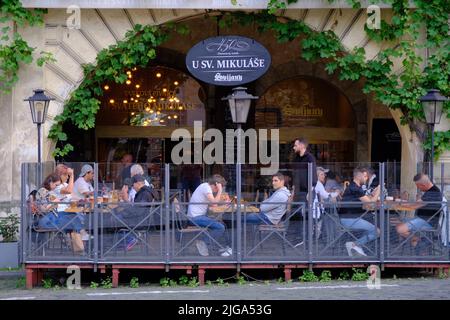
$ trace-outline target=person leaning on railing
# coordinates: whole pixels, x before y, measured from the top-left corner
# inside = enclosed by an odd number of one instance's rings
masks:
[[[60,230],[64,227],[63,231],[70,233],[73,250],[76,254],[84,254],[84,246],[80,232],[82,228],[82,223],[76,214],[63,211],[59,207],[58,202],[66,200],[64,199],[59,199],[55,193],[55,189],[61,184],[61,178],[57,173],[53,173],[45,178],[42,188],[39,189],[36,194],[36,201],[38,205],[38,218],[37,227],[40,228]]]
[[[396,229],[400,236],[406,238],[410,236],[411,232],[416,233],[419,231],[430,230],[433,228],[429,220],[433,218],[439,218],[437,217],[432,217],[440,210],[441,206],[440,204],[432,204],[430,203],[425,205],[416,211],[416,217],[412,218],[408,218],[403,221],[403,223],[397,225]],[[441,202],[443,199],[443,195],[441,191],[437,186],[433,184],[429,177],[425,174],[419,172],[413,179],[418,189],[424,193],[421,198],[416,201],[421,202]],[[411,240],[412,247],[415,247],[421,239],[417,236],[413,236]]]
[[[364,213],[364,209],[360,206],[352,206],[343,204],[341,209],[339,210],[340,220],[341,224],[346,228],[352,231],[364,231],[364,234],[354,242],[350,241],[345,244],[349,256],[353,256],[355,254],[361,256],[367,256],[362,248],[362,246],[376,239],[380,232],[374,225],[360,217]],[[361,187],[367,182],[367,176],[364,174],[363,169],[357,168],[353,172],[353,180],[345,190],[342,198],[342,202],[364,202],[362,203],[375,202],[379,198],[380,192],[380,188],[379,186],[374,189],[371,195],[367,195],[365,190]],[[355,216],[359,216],[356,219]]]

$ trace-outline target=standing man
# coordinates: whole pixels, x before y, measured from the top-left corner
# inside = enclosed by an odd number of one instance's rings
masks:
[[[133,163],[133,157],[131,154],[127,153],[122,157],[121,162],[123,166],[123,168],[121,172],[121,176],[122,182],[126,179],[128,178],[129,180],[131,177],[131,167]]]
[[[317,180],[316,171],[316,159],[311,153],[307,151],[308,145],[308,141],[303,138],[298,138],[294,140],[294,144],[293,149],[295,153],[295,157],[293,161],[293,184],[295,188],[294,195],[294,202],[305,202],[307,201],[306,197],[308,192],[308,163],[313,163],[312,173],[313,171],[313,184],[314,186]]]

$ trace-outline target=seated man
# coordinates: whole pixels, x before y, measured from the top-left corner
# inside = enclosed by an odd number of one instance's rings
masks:
[[[415,233],[419,231],[432,229],[432,227],[429,220],[440,210],[441,206],[440,204],[427,204],[416,211],[416,217],[405,220],[405,222],[397,225],[396,229],[400,236],[406,238],[410,236],[411,232]],[[424,193],[419,201],[436,202],[440,202],[444,199],[442,193],[438,187],[432,183],[429,177],[425,174],[419,173],[413,179],[418,189]],[[415,247],[421,238],[414,236],[411,240],[412,246]]]
[[[136,192],[133,203],[137,205],[129,206],[125,207],[125,209],[117,213],[117,217],[121,220],[131,229],[142,221],[149,213],[148,207],[153,200],[152,188],[146,185],[144,176],[137,174],[131,178],[132,187]],[[134,235],[131,232],[126,238],[126,249],[131,250],[138,241]],[[122,233],[127,233],[130,231],[126,229],[122,229]],[[140,226],[144,226],[142,223]]]
[[[262,202],[260,208],[260,213],[250,213],[245,215],[245,219],[247,223],[254,224],[264,224],[275,225],[279,223],[286,212],[287,207],[287,203],[291,194],[289,190],[285,186],[285,178],[283,174],[278,172],[272,176],[272,184],[275,191],[270,197]]]
[[[188,212],[187,214],[191,221],[198,226],[207,228],[212,238],[217,239],[224,235],[225,229],[224,224],[214,219],[207,216],[208,208],[208,204],[212,204],[220,202],[223,189],[223,187],[226,183],[225,179],[221,176],[216,174],[209,178],[207,182],[200,184],[195,190],[191,197],[188,208]],[[196,246],[201,256],[208,256],[209,254],[207,243],[210,244],[210,238],[204,234],[201,240],[196,240]],[[232,255],[232,250],[228,245],[224,250],[221,255],[225,257]],[[216,196],[213,195],[214,192]]]
[[[344,204],[342,209],[339,212],[341,224],[346,228],[352,231],[364,231],[364,234],[355,242],[350,241],[345,244],[349,256],[353,256],[353,252],[360,256],[367,256],[361,247],[377,238],[379,231],[373,224],[361,218],[355,218],[355,216],[361,216],[365,211],[360,207],[349,206]],[[342,197],[342,202],[374,202],[378,199],[380,192],[380,188],[379,186],[374,189],[371,195],[366,195],[365,191],[362,187],[367,181],[367,176],[364,174],[363,169],[357,168],[353,172],[353,180],[346,189]]]

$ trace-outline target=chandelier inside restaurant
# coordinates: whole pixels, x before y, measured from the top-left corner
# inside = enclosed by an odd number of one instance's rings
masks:
[[[196,107],[186,99],[183,85],[189,78],[185,74],[174,69],[158,66],[149,68],[140,68],[136,67],[125,71],[127,77],[125,82],[121,84],[103,84],[104,96],[104,103],[107,104],[109,110],[113,111],[126,112],[128,125],[137,126],[177,126],[182,124],[188,110]]]

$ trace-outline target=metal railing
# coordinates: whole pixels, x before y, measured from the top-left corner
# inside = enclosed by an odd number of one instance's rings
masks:
[[[262,201],[244,201],[240,210],[226,202],[208,206],[210,223],[200,222],[188,214],[189,202],[184,191],[173,188],[173,166],[167,164],[160,167],[161,199],[139,203],[103,201],[101,195],[104,182],[96,173],[93,183],[93,199],[75,204],[84,210],[68,214],[64,223],[44,228],[39,226],[38,219],[32,214],[28,194],[43,182],[44,172],[52,172],[55,164],[22,164],[22,222],[21,235],[22,263],[48,262],[109,263],[222,263],[275,263],[280,262],[305,263],[338,262],[342,263],[431,262],[450,262],[449,252],[450,228],[448,207],[446,202],[426,202],[437,209],[427,220],[427,228],[412,229],[409,235],[399,234],[399,225],[411,223],[415,210],[402,210],[413,207],[415,202],[406,202],[386,200],[384,188],[390,183],[386,177],[389,173],[384,163],[378,164],[378,174],[382,191],[379,202],[370,203],[333,201],[315,202],[312,192],[308,194],[307,201],[289,201],[285,203],[273,203],[285,207],[286,211],[279,223],[273,224],[261,218],[258,211]],[[83,240],[84,250],[83,256],[75,253],[70,234],[76,221],[82,218],[87,237]],[[312,165],[308,165],[308,186],[312,189]],[[48,204],[73,206],[73,202],[48,202]],[[247,215],[254,213],[259,220],[248,221]],[[207,245],[207,256],[199,243],[199,239]],[[352,242],[358,244],[363,253],[354,250]],[[443,173],[440,187],[446,187]],[[94,163],[93,168],[99,172],[99,164]],[[211,223],[217,223],[214,228]]]

